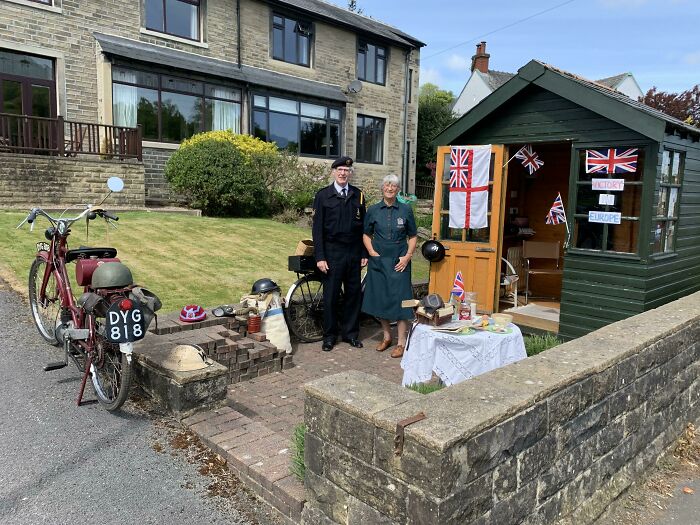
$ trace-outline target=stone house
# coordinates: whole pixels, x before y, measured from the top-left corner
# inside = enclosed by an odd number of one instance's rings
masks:
[[[425,44],[398,29],[319,0],[130,0],[121,3],[108,0],[0,0],[0,114],[24,115],[128,127],[141,127],[146,204],[167,203],[169,192],[162,175],[163,164],[183,139],[197,132],[221,128],[254,135],[296,152],[304,159],[325,163],[341,154],[355,157],[358,183],[366,185],[391,172],[400,176],[409,191],[414,186],[420,48]]]

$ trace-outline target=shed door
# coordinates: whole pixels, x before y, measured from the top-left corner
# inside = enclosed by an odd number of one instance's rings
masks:
[[[476,229],[460,228],[462,229],[449,228],[450,157],[451,146],[438,147],[434,201],[433,224],[432,233],[434,238],[440,240],[446,249],[446,256],[441,262],[431,264],[429,292],[440,294],[445,300],[449,298],[457,272],[461,270],[466,291],[477,291],[478,310],[484,312],[493,312],[498,283],[497,274],[499,267],[503,197],[502,192],[504,173],[504,145],[492,145],[488,189],[488,216],[486,228]]]

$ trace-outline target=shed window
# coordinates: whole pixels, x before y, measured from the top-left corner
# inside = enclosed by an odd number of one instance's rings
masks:
[[[310,66],[310,56],[312,32],[312,26],[310,22],[298,20],[277,14],[273,14],[272,21],[272,55],[274,59],[280,60],[294,64],[305,66]]]
[[[579,150],[579,167],[576,188],[576,200],[574,220],[573,244],[575,248],[605,253],[639,254],[639,237],[644,165],[644,151],[640,147],[637,152],[637,163],[635,172],[617,173],[586,173],[586,150]],[[600,189],[601,179],[610,182],[609,189]],[[598,183],[598,189],[594,185],[594,180]]]
[[[651,253],[656,254],[674,251],[677,228],[682,177],[684,169],[685,157],[684,153],[663,149],[661,167],[657,176],[658,192],[652,225],[651,240]]]

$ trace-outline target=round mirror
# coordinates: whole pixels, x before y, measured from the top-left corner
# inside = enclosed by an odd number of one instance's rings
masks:
[[[113,176],[108,179],[107,184],[109,189],[113,192],[120,192],[124,189],[124,184],[123,180],[119,177]]]

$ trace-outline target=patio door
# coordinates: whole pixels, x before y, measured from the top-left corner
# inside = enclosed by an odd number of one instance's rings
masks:
[[[466,291],[477,291],[477,309],[481,312],[493,312],[498,290],[500,263],[502,213],[504,197],[502,191],[504,180],[504,145],[492,145],[488,189],[488,198],[487,227],[479,229],[459,228],[449,228],[450,162],[451,146],[438,147],[435,186],[432,235],[446,247],[446,256],[441,262],[431,263],[429,293],[438,293],[445,301],[449,298],[457,272],[461,271]]]

